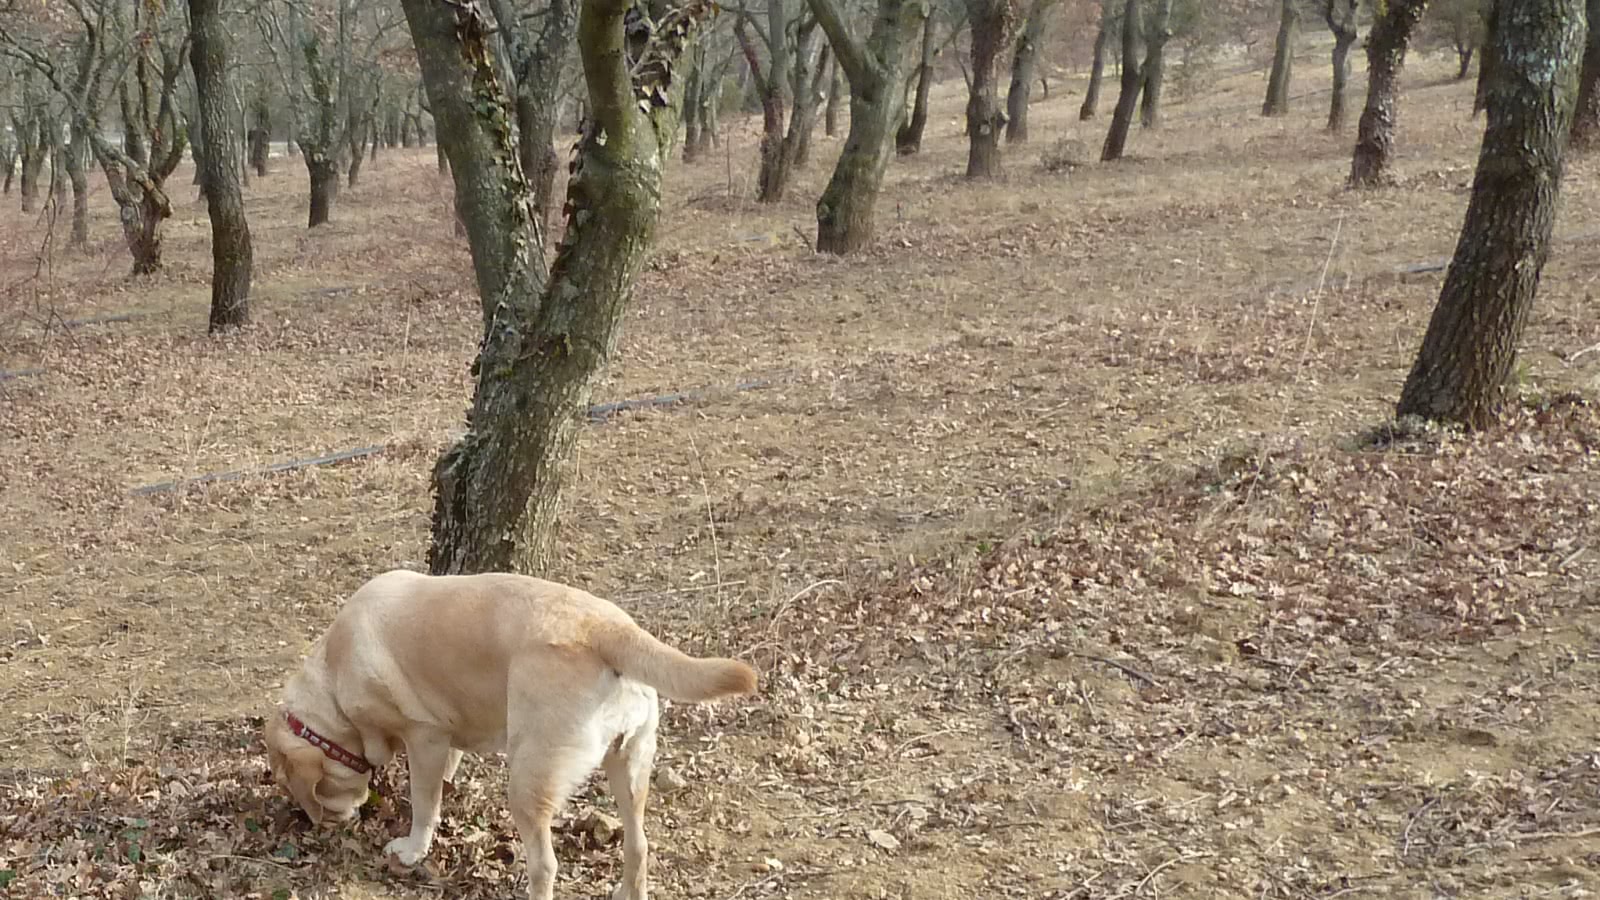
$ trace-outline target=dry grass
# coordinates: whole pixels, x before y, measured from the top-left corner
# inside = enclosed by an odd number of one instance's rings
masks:
[[[726,158],[673,170],[661,239],[598,395],[614,400],[771,377],[764,390],[717,392],[684,408],[623,413],[584,432],[555,575],[617,598],[657,631],[692,650],[742,652],[766,673],[763,697],[746,705],[669,712],[662,756],[690,785],[651,804],[660,894],[691,897],[1582,896],[1599,888],[1594,575],[1596,413],[1562,393],[1592,390],[1600,363],[1592,305],[1595,162],[1575,159],[1520,374],[1529,403],[1503,431],[1470,440],[1424,435],[1377,451],[1356,440],[1387,415],[1437,292],[1440,275],[1397,270],[1450,255],[1477,152],[1470,85],[1440,82],[1444,59],[1414,66],[1403,111],[1399,187],[1369,194],[1340,191],[1351,139],[1322,134],[1323,96],[1305,98],[1285,120],[1256,119],[1260,74],[1236,74],[1132,141],[1133,160],[1048,173],[1039,159],[1058,138],[1098,147],[1103,122],[1077,123],[1073,82],[1033,109],[1038,146],[1010,153],[1003,184],[965,184],[956,84],[941,87],[924,154],[892,166],[875,248],[855,259],[817,258],[802,245],[834,141],[780,206],[752,203],[753,124],[744,124]],[[286,161],[248,192],[259,257],[255,328],[222,341],[203,337],[207,232],[202,208],[185,204],[168,229],[169,274],[129,283],[109,202],[96,195],[93,249],[35,270],[39,228],[8,204],[0,217],[0,368],[49,371],[0,383],[0,492],[12,523],[0,539],[0,744],[11,772],[0,817],[0,863],[21,895],[201,896],[338,891],[345,896],[505,896],[520,873],[493,763],[475,764],[427,873],[387,875],[376,852],[406,810],[390,793],[350,835],[308,834],[262,777],[251,724],[345,593],[374,572],[423,558],[429,465],[465,410],[477,320],[468,264],[428,151],[382,157],[314,238],[301,228],[304,176]],[[362,462],[139,498],[133,487],[380,443],[390,452]],[[562,852],[564,894],[596,894],[618,855],[569,827]],[[141,319],[68,328],[62,321],[130,312]],[[1313,92],[1327,77],[1309,59],[1297,77]]]

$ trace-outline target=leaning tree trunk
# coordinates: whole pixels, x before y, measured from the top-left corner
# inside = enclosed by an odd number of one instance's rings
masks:
[[[1121,38],[1122,54],[1122,71],[1119,95],[1113,118],[1102,152],[1102,161],[1110,161],[1122,158],[1143,82],[1139,58],[1139,45],[1141,34],[1140,9],[1139,0],[1126,0],[1123,17]]]
[[[1078,121],[1088,122],[1100,108],[1100,82],[1105,81],[1106,67],[1106,41],[1110,40],[1111,34],[1106,28],[1105,19],[1100,20],[1100,30],[1094,34],[1094,61],[1089,67],[1089,88],[1083,94],[1083,105],[1078,108]]]
[[[1157,0],[1147,36],[1147,45],[1143,64],[1143,84],[1140,108],[1141,127],[1159,127],[1161,115],[1161,101],[1164,84],[1164,49],[1172,34],[1169,28],[1172,0]]]
[[[200,126],[207,148],[201,162],[212,232],[212,289],[208,331],[214,333],[247,325],[253,260],[251,239],[239,179],[242,168],[240,145],[231,113],[232,90],[228,66],[229,32],[221,19],[221,0],[189,0],[191,31],[190,59],[196,88]]]
[[[1520,0],[1495,4],[1493,33],[1497,69],[1492,81],[1487,124],[1469,206],[1452,261],[1416,361],[1403,387],[1396,414],[1453,422],[1478,430],[1494,423],[1505,397],[1507,383],[1549,249],[1563,166],[1562,155],[1573,113],[1584,30],[1583,0]]]
[[[1050,13],[1054,7],[1054,0],[1033,0],[1024,26],[1016,43],[1012,61],[1011,78],[1006,101],[1006,143],[1021,144],[1028,142],[1028,108],[1031,97],[1031,84],[1034,79],[1039,46],[1042,41]]]
[[[1335,40],[1331,56],[1332,68],[1332,80],[1330,104],[1326,130],[1330,132],[1340,132],[1345,125],[1347,104],[1346,97],[1350,70],[1349,51],[1359,37],[1356,15],[1358,11],[1359,0],[1326,0],[1323,8],[1325,21]]]
[[[920,59],[916,73],[916,87],[910,116],[897,130],[895,137],[897,155],[912,155],[919,154],[929,115],[929,100],[934,72],[933,66],[936,41],[936,17],[930,15],[924,23],[921,44]]]
[[[868,247],[874,235],[874,212],[883,177],[892,153],[894,128],[903,111],[905,71],[914,36],[925,26],[926,7],[917,0],[879,0],[871,31],[865,43],[853,38],[843,14],[833,0],[809,0],[810,6],[825,31],[850,87],[850,126],[838,162],[817,205],[817,251],[843,255]]]
[[[579,19],[578,42],[595,124],[581,140],[567,199],[567,231],[547,279],[541,277],[542,239],[531,214],[527,183],[515,169],[508,99],[494,74],[491,27],[472,4],[452,9],[431,0],[403,0],[424,77],[456,175],[458,207],[473,224],[468,231],[477,270],[494,278],[479,285],[486,320],[476,368],[477,381],[466,434],[442,455],[434,471],[436,499],[428,567],[436,574],[512,570],[541,573],[552,565],[560,495],[594,379],[614,350],[619,322],[650,246],[659,214],[662,171],[676,132],[680,92],[669,80],[698,20],[709,14],[709,4],[695,2],[656,14],[653,38],[630,42],[624,26],[625,0],[584,0]]]
[[[1600,142],[1600,0],[1590,0],[1587,4],[1587,21],[1589,25],[1582,62],[1574,119],[1571,130],[1571,143],[1575,148],[1590,149]],[[1480,66],[1480,72],[1490,63],[1490,57],[1486,51]]]
[[[73,212],[69,246],[78,249],[88,248],[89,192],[89,181],[87,167],[89,155],[88,123],[82,122],[75,116],[71,126],[71,137],[65,159],[67,175],[71,184],[73,199]]]
[[[1299,19],[1298,0],[1282,0],[1279,27],[1276,39],[1273,59],[1266,96],[1262,109],[1262,115],[1270,117],[1288,115],[1290,102],[1290,85],[1295,41],[1297,36]]]
[[[340,179],[338,160],[330,149],[303,145],[301,154],[307,169],[310,189],[308,228],[314,228],[330,222],[332,209],[338,194]]]
[[[1358,125],[1358,138],[1353,155],[1348,183],[1350,187],[1375,187],[1389,182],[1389,167],[1393,151],[1400,77],[1409,38],[1426,7],[1427,0],[1389,0],[1385,13],[1375,19],[1367,41],[1368,71],[1368,91],[1365,106]]]

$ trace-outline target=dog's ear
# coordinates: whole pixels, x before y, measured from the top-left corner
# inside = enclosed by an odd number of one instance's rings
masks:
[[[305,744],[292,735],[280,714],[268,717],[264,730],[264,740],[273,777],[279,785],[288,789],[295,802],[303,809],[314,824],[320,824],[325,815],[325,809],[318,798],[316,790],[323,778],[323,754],[319,749]]]
[[[285,764],[289,791],[296,802],[306,813],[314,825],[320,825],[325,815],[325,810],[315,790],[324,778],[323,754],[318,748],[306,746],[290,749],[286,755]]]

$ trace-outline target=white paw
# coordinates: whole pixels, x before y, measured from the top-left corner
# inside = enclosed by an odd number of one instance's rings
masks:
[[[417,841],[408,836],[391,840],[384,848],[385,855],[393,855],[400,864],[407,866],[415,866],[428,853],[430,841]]]

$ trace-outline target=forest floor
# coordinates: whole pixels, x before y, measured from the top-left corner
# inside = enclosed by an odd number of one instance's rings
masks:
[[[709,389],[682,406],[621,413],[584,429],[553,576],[615,599],[658,634],[693,652],[739,653],[764,673],[760,696],[707,708],[666,707],[660,761],[687,785],[654,796],[648,816],[657,896],[690,898],[1581,897],[1600,890],[1600,605],[1596,605],[1600,334],[1594,303],[1600,159],[1570,162],[1554,248],[1522,349],[1520,406],[1503,428],[1472,437],[1384,431],[1442,278],[1402,268],[1449,258],[1468,197],[1482,121],[1447,59],[1413,60],[1400,113],[1398,185],[1369,193],[1341,189],[1354,133],[1325,134],[1326,72],[1307,58],[1292,115],[1260,119],[1261,73],[1231,74],[1198,98],[1173,100],[1164,129],[1135,131],[1128,161],[1094,163],[1106,120],[1077,121],[1082,81],[1055,82],[1000,184],[964,181],[960,81],[940,86],[924,154],[891,165],[874,248],[849,260],[810,253],[814,203],[838,143],[826,138],[784,204],[751,201],[756,120],[738,122],[715,159],[671,168],[662,232],[597,400]],[[464,242],[451,236],[448,191],[428,150],[382,153],[315,234],[303,230],[305,173],[290,159],[247,189],[257,252],[254,326],[232,338],[206,338],[208,224],[188,190],[167,230],[167,273],[131,282],[108,194],[96,189],[91,251],[41,255],[39,219],[0,209],[0,369],[45,371],[0,381],[0,710],[0,896],[507,897],[526,889],[496,760],[471,761],[426,868],[389,873],[380,847],[407,823],[403,767],[384,772],[382,799],[345,832],[314,832],[267,779],[257,729],[287,675],[351,589],[375,573],[425,558],[431,462],[463,420],[478,318]],[[611,800],[590,785],[561,820],[559,896],[597,896],[615,881],[621,855],[600,819]],[[139,495],[141,486],[378,445],[384,452],[338,465]],[[1081,142],[1082,166],[1050,174],[1039,161],[1057,140]]]

